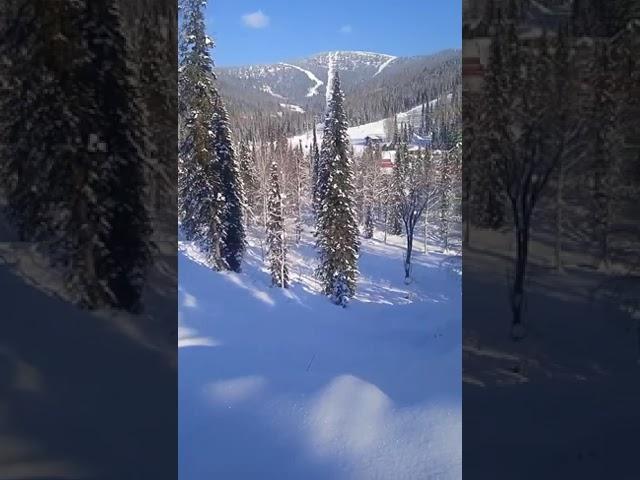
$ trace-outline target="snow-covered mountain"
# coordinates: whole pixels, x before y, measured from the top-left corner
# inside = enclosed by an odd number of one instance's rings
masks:
[[[395,61],[398,57],[386,54],[356,51],[337,51],[322,53],[300,60],[300,66],[309,70],[320,74],[321,78],[327,79],[329,69],[332,67],[339,71],[347,84],[352,83],[366,82],[384,70],[391,62]]]
[[[392,90],[405,89],[407,96],[420,95],[414,86],[424,85],[442,74],[442,71],[456,70],[460,55],[460,50],[447,50],[431,55],[408,57],[397,57],[389,54],[357,51],[338,51],[321,53],[304,58],[292,59],[268,65],[252,65],[237,67],[217,68],[217,75],[221,93],[233,107],[235,111],[281,111],[283,103],[290,112],[317,114],[321,113],[325,104],[326,90],[330,69],[335,68],[340,74],[343,89],[348,99],[367,97],[374,94],[382,98],[391,98]],[[410,101],[410,106],[416,105],[418,101]]]
[[[317,96],[322,97],[325,93],[329,69],[333,65],[339,71],[346,85],[365,82],[381,73],[391,62],[395,61],[397,57],[385,54],[364,52],[338,51],[321,53],[310,57],[298,59],[267,65],[252,65],[239,67],[219,69],[218,75],[222,83],[233,83],[240,82],[243,86],[260,91],[275,98],[286,98],[304,103],[306,98]]]

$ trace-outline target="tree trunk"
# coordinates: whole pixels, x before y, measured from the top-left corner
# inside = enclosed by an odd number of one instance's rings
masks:
[[[98,292],[96,286],[98,282],[97,277],[95,261],[93,230],[92,226],[88,219],[87,205],[84,201],[80,201],[78,205],[79,217],[82,223],[80,239],[79,245],[82,245],[83,252],[82,259],[78,273],[84,284],[79,288],[85,288],[87,297],[88,307],[95,308],[102,305],[102,299],[98,299]]]
[[[464,245],[469,248],[470,242],[470,223],[469,208],[467,204],[465,215],[464,234]]]
[[[87,200],[78,195],[74,204],[72,215],[74,216],[79,227],[78,238],[81,248],[77,250],[72,267],[72,275],[76,277],[75,284],[71,285],[74,294],[81,294],[81,302],[86,307],[93,309],[103,306],[108,303],[99,290],[95,260],[95,243],[94,238],[95,230],[94,226],[89,220]],[[79,166],[72,172],[79,192],[86,183],[87,171]]]
[[[514,340],[520,340],[524,335],[523,316],[524,287],[525,289],[526,270],[528,258],[529,222],[523,213],[516,224],[516,246],[515,275],[510,298],[512,314],[512,322],[511,335]],[[516,216],[520,213],[516,211]]]
[[[469,246],[470,236],[470,182],[466,181],[465,184],[465,189],[464,214],[464,227],[463,225],[464,232],[463,241],[463,245],[467,247]]]
[[[424,253],[428,253],[428,218],[429,212],[428,205],[425,210],[424,227]]]
[[[404,265],[405,275],[405,283],[410,283],[411,277],[411,259],[413,246],[414,226],[412,225],[406,227],[406,252]]]
[[[600,248],[600,263],[599,268],[604,269],[609,269],[609,240],[610,218],[611,210],[609,197],[604,199],[605,205],[603,209],[604,214],[601,223]]]
[[[268,221],[268,209],[267,204],[268,202],[267,195],[266,192],[263,196],[263,227],[266,228]]]
[[[384,242],[386,245],[387,241],[387,237],[388,223],[388,207],[385,206],[384,219]]]
[[[556,191],[556,231],[555,254],[555,266],[557,271],[561,272],[563,269],[561,256],[562,252],[562,240],[563,230],[562,226],[563,216],[562,218],[563,210],[563,189],[564,173],[563,162],[560,160],[558,167],[558,183]]]
[[[448,248],[448,224],[445,230],[444,229],[443,242],[443,253],[447,253],[449,249]],[[449,221],[447,220],[446,220],[447,222]]]

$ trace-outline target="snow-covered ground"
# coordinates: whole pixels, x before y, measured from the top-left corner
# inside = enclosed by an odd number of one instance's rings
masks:
[[[475,478],[516,478],[526,480],[549,478],[549,470],[554,472],[553,478],[569,479],[638,478],[636,441],[638,431],[640,396],[640,322],[625,312],[625,303],[639,299],[640,276],[629,268],[630,262],[615,265],[610,271],[597,270],[584,248],[564,249],[564,272],[557,272],[553,265],[553,241],[537,233],[530,244],[525,320],[528,336],[521,342],[513,342],[509,337],[510,314],[506,282],[512,270],[513,233],[474,229],[464,255],[464,320],[463,373],[465,440],[465,474]]]
[[[0,413],[0,479],[63,479],[98,478],[121,479],[134,478],[165,479],[168,471],[175,471],[176,384],[175,325],[175,270],[169,267],[175,259],[175,241],[172,252],[163,250],[165,261],[156,260],[145,301],[147,313],[136,316],[106,311],[87,312],[71,305],[62,286],[62,277],[28,243],[16,241],[15,233],[0,214],[0,284],[2,288],[2,338],[0,342],[0,370],[2,398]]]
[[[182,242],[179,263],[179,477],[184,480],[207,478],[368,480],[373,479],[460,479],[461,473],[461,331],[459,258],[436,253],[415,253],[414,282],[405,286],[403,278],[401,238],[390,237],[387,245],[379,238],[363,240],[357,296],[346,309],[339,308],[315,291],[313,238],[306,232],[300,245],[290,250],[292,288],[285,290],[270,287],[258,242],[251,240],[242,274],[215,273],[200,263],[197,250]]]

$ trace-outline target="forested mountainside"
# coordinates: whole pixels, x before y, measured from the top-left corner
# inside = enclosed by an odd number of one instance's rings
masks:
[[[299,133],[321,118],[326,104],[326,89],[332,66],[340,75],[346,98],[345,107],[351,125],[363,124],[388,117],[444,95],[460,91],[460,79],[461,54],[459,50],[446,50],[430,55],[407,57],[395,57],[387,54],[352,51],[327,52],[300,59],[290,60],[268,65],[254,65],[216,69],[219,88],[227,103],[232,123],[241,131],[260,129],[267,129],[269,124],[276,123],[284,127],[286,135]]]

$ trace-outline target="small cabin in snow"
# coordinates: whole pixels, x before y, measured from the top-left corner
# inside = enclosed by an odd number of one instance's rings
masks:
[[[367,146],[371,146],[373,147],[381,145],[384,143],[384,139],[381,136],[377,135],[369,135],[364,138],[364,144]]]

